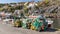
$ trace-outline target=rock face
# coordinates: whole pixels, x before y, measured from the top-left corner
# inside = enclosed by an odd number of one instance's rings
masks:
[[[60,5],[60,0],[50,0],[51,2],[57,5]]]
[[[54,20],[53,27],[56,28],[60,28],[60,0],[49,0],[48,6],[49,4],[48,8],[46,8],[45,12],[49,12],[49,13],[53,12],[57,12],[55,16],[58,17],[53,19]],[[50,13],[50,15],[51,15],[51,14]]]

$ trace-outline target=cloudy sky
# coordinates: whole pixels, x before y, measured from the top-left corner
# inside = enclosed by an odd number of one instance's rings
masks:
[[[0,3],[6,3],[17,2],[15,3],[19,2],[22,2],[33,1],[31,0],[0,0]],[[33,0],[36,1],[42,1],[40,0]]]

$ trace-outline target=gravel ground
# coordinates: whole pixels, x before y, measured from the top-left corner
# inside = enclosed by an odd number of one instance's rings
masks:
[[[12,26],[8,24],[3,24],[3,21],[0,21],[0,34],[60,34],[60,31],[48,32],[40,32],[28,29],[18,28]]]

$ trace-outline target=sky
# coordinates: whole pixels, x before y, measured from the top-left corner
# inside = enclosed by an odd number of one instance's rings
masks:
[[[33,1],[31,0],[0,0],[0,3],[11,3],[16,2],[16,3],[20,2],[24,2]],[[38,2],[36,1],[42,1],[40,0],[34,0],[34,1]]]

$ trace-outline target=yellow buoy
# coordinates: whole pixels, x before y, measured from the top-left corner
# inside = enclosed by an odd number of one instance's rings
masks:
[[[31,30],[35,30],[35,27],[33,26],[31,26]]]

